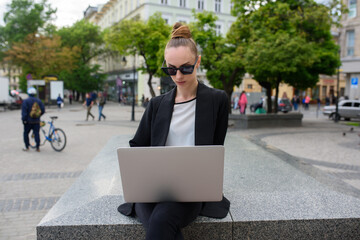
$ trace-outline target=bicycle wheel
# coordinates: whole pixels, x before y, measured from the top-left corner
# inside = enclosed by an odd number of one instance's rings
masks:
[[[50,135],[51,143],[52,148],[56,151],[61,151],[65,148],[66,144],[66,136],[63,130],[58,128],[55,128],[52,134]]]

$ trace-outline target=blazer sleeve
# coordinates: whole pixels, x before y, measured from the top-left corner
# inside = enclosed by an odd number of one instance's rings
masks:
[[[214,138],[214,145],[224,145],[224,143],[228,126],[228,111],[229,105],[227,96],[225,92],[221,90],[219,98],[219,104],[217,114],[215,131]]]
[[[138,128],[133,139],[130,140],[129,143],[131,147],[139,147],[150,146],[151,144],[151,125],[153,117],[154,103],[153,99],[151,99],[143,115]]]

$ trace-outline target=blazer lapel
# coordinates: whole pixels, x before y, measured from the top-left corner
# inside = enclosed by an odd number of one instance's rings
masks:
[[[171,120],[174,107],[176,92],[176,86],[175,88],[171,90],[168,94],[164,95],[164,96],[159,105],[159,107],[156,115],[154,127],[153,131],[155,131],[156,132],[152,133],[153,138],[152,145],[155,146],[165,146],[169,130]]]
[[[214,117],[214,110],[212,106],[214,106],[213,99],[208,91],[208,87],[203,84],[199,83],[197,91],[196,107],[195,124],[195,145],[211,145],[213,142]]]

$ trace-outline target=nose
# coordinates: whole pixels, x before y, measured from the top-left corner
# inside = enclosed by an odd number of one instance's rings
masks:
[[[179,69],[176,71],[176,72],[175,78],[179,79],[177,78],[182,78],[183,76],[183,75]]]

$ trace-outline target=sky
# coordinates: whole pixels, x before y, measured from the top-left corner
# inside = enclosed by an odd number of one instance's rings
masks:
[[[52,7],[53,8],[57,8],[57,18],[54,23],[58,28],[65,26],[70,26],[77,21],[83,19],[83,13],[89,5],[93,6],[97,6],[99,4],[104,4],[109,0],[48,0]],[[4,14],[7,10],[6,5],[11,3],[11,0],[0,0],[0,25],[4,25],[3,18]],[[39,0],[35,0],[35,2],[40,2]]]

